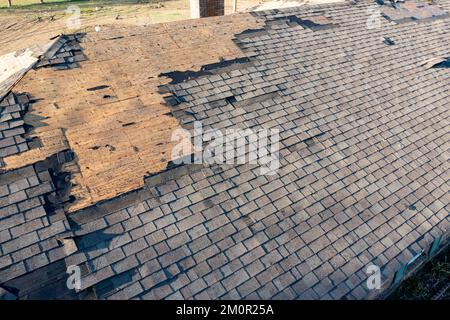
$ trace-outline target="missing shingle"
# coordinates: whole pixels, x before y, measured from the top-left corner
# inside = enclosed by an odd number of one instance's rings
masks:
[[[219,74],[221,73],[239,69],[245,66],[248,66],[248,63],[250,63],[250,59],[247,57],[242,57],[244,58],[239,58],[230,60],[226,60],[222,58],[221,57],[220,62],[206,65],[201,68],[202,71],[207,71],[215,74]]]
[[[268,33],[266,29],[248,29],[246,30],[245,30],[241,33],[235,36],[237,38],[235,39],[241,40],[249,38],[261,36],[269,34]]]
[[[317,143],[314,140],[314,138],[308,138],[303,141],[308,147],[311,147],[315,145]]]
[[[246,57],[242,58],[227,60],[221,58],[219,62],[205,65],[198,71],[186,70],[188,71],[174,71],[160,74],[159,77],[167,77],[172,79],[169,84],[176,84],[199,78],[205,76],[227,72],[241,68],[245,67],[249,62],[250,64],[250,59]],[[161,93],[166,93],[169,91],[167,87],[163,85],[159,88]]]
[[[187,174],[191,174],[201,170],[201,169],[205,167],[201,164],[194,164],[194,154],[185,157],[180,165],[173,162],[169,162],[165,170],[157,173],[150,174],[144,178],[145,188],[152,188],[156,186],[167,182],[167,181],[176,179],[181,177]]]
[[[74,240],[75,239],[69,238],[57,238],[58,243],[62,245],[65,255],[68,256],[78,251],[78,249]]]
[[[226,100],[228,102],[237,108],[242,107],[248,106],[253,104],[260,103],[266,101],[270,99],[273,99],[279,96],[280,96],[280,91],[275,91],[256,96],[242,100],[238,101],[237,100],[235,96],[227,97]]]
[[[333,23],[330,19],[322,15],[308,17],[306,18],[299,18],[297,15],[287,16],[287,24],[290,26],[297,26],[297,25],[313,30],[320,30],[333,28],[337,26],[337,25]]]
[[[208,75],[212,74],[210,72],[201,70],[197,71],[188,70],[186,71],[176,71],[164,73],[162,73],[158,76],[163,77],[167,77],[171,79],[172,79],[170,83],[171,84],[176,84],[188,81],[202,76]]]
[[[136,124],[136,122],[130,122],[128,123],[122,124],[122,128],[123,127],[131,126]]]
[[[447,58],[442,61],[433,65],[433,68],[450,68],[450,58]]]
[[[433,4],[429,4],[424,2],[406,1],[401,2],[399,1],[387,3],[388,2],[384,1],[381,5],[381,11],[383,16],[388,20],[392,21],[396,23],[402,23],[415,21],[416,22],[422,22],[445,18],[449,17],[448,13],[439,7]]]
[[[115,40],[122,39],[125,37],[123,36],[119,36],[115,37],[104,39],[106,41]]]
[[[384,37],[383,40],[384,43],[388,45],[395,45],[395,41],[388,37]]]
[[[308,138],[302,141],[309,147],[312,147],[316,145],[320,142],[320,138],[326,133],[322,132],[312,137]]]
[[[230,97],[226,97],[225,99],[228,103],[233,104],[237,101],[235,96],[228,96]]]
[[[283,25],[287,23],[289,26],[290,19],[289,21],[289,17],[278,17],[280,18],[275,18],[266,22],[266,28],[269,29],[273,29],[274,26],[279,26]]]
[[[72,35],[64,35],[60,36],[58,40],[54,42],[50,48],[41,58],[34,68],[36,69],[44,67],[51,67],[55,70],[65,70],[79,67],[78,61],[79,62],[87,60],[79,43],[85,34],[83,33],[79,33]]]
[[[424,66],[426,69],[433,68],[449,68],[450,66],[450,57],[446,57],[440,56],[438,57],[434,57],[425,61],[424,62],[420,64],[420,66]]]
[[[109,88],[109,86],[107,85],[101,85],[97,86],[86,89],[88,91],[95,91]]]

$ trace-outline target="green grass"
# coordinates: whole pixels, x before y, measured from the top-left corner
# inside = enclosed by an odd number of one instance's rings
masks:
[[[404,281],[401,285],[388,299],[405,300],[430,300],[450,279],[450,245],[444,251],[428,263],[416,274]],[[445,295],[441,298],[448,300],[450,299],[450,291],[447,291]]]
[[[76,5],[81,8],[86,7],[101,6],[106,5],[110,6],[115,5],[140,4],[148,3],[152,3],[163,2],[156,0],[122,0],[118,1],[110,0],[44,0],[43,4],[39,3],[39,0],[12,0],[12,7],[8,9],[8,4],[7,0],[0,0],[0,9],[19,10],[64,10],[70,5]]]

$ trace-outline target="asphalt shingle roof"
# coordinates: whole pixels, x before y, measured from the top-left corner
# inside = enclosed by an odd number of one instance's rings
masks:
[[[258,168],[251,165],[181,165],[147,178],[144,188],[72,214],[69,220],[78,251],[65,257],[66,265],[83,265],[82,290],[93,290],[97,298],[120,299],[280,298],[293,299],[362,299],[380,294],[366,289],[366,267],[372,263],[382,267],[384,288],[388,288],[396,271],[423,249],[427,250],[436,237],[448,238],[450,224],[448,184],[449,98],[450,86],[448,69],[424,67],[423,62],[437,56],[448,56],[450,47],[448,36],[449,18],[394,23],[380,16],[378,27],[367,28],[368,7],[375,7],[372,2],[301,7],[257,13],[267,21],[263,30],[245,32],[236,36],[236,44],[252,58],[233,70],[226,68],[162,88],[171,92],[176,99],[171,100],[173,113],[184,127],[190,129],[194,121],[202,121],[205,128],[250,128],[254,130],[276,128],[280,130],[280,168],[274,176],[258,175]],[[304,20],[332,21],[332,27],[324,28],[301,27]],[[440,6],[448,11],[450,3],[442,0]],[[385,37],[393,40],[394,44],[386,44]]]
[[[58,166],[66,160],[66,154],[62,153],[38,164],[28,166],[1,174],[0,189],[0,282],[3,283],[36,270],[53,262],[60,260],[70,253],[61,241],[64,237],[72,238],[71,229],[63,209],[57,206],[65,201],[60,189],[55,184]]]
[[[18,95],[11,93],[0,101],[0,168],[2,165],[2,159],[7,156],[19,153],[28,150],[28,142],[24,135],[26,132],[23,117],[28,108],[29,97],[26,94]]]

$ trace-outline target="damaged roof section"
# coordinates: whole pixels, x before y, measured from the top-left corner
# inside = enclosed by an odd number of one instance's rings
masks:
[[[392,2],[382,2],[383,4],[381,8],[382,14],[388,19],[397,23],[401,22],[414,21],[422,21],[439,18],[448,18],[449,14],[437,5],[431,4],[423,1],[409,0],[404,1]]]
[[[74,35],[65,35],[57,37],[45,45],[31,48],[14,53],[14,58],[7,55],[0,58],[0,67],[5,65],[7,70],[2,70],[2,74],[0,82],[0,168],[6,166],[2,159],[25,152],[33,148],[37,148],[41,147],[39,138],[34,139],[28,136],[31,128],[30,121],[27,123],[26,114],[29,110],[32,103],[37,102],[26,93],[19,93],[10,91],[17,81],[31,68],[52,67],[56,70],[78,67],[78,62],[86,60],[79,43],[84,34],[78,34]],[[43,119],[35,116],[34,121],[36,126],[43,126],[39,121]],[[44,136],[42,140],[47,143],[49,141],[48,136]],[[56,145],[65,146],[64,143],[58,142],[52,145]],[[22,163],[27,164],[27,160]],[[35,161],[42,160],[37,158]]]
[[[55,42],[43,56],[35,66],[35,68],[47,67],[51,67],[55,70],[64,70],[79,67],[79,62],[88,60],[87,58],[83,53],[80,43],[85,34],[81,33],[70,35],[65,35],[59,36]]]
[[[245,66],[249,66],[250,61],[249,57],[243,57],[230,60],[221,59],[220,62],[210,64],[202,66],[199,71],[174,71],[160,74],[159,77],[167,77],[172,79],[169,84],[175,84],[204,76],[235,70],[242,68]],[[160,87],[159,92],[164,93],[169,93],[164,85]]]
[[[450,57],[436,57],[429,59],[422,63],[421,66],[423,66],[428,69],[431,68],[449,68],[450,66]]]
[[[0,100],[4,98],[10,91],[13,86],[38,62],[40,57],[51,47],[56,40],[54,39],[45,44],[32,46],[33,47],[0,56]]]
[[[151,288],[152,281],[138,280],[147,269],[134,259],[123,258],[123,262],[140,273],[113,297],[192,298],[191,288],[198,289],[196,298],[310,298],[314,299],[365,298],[375,293],[367,292],[365,267],[371,263],[383,266],[385,285],[389,285],[398,270],[430,246],[433,240],[449,235],[448,196],[448,172],[445,145],[448,114],[448,74],[443,69],[430,72],[417,66],[431,51],[448,51],[448,42],[442,43],[443,32],[449,25],[445,19],[407,26],[382,21],[379,29],[373,30],[366,27],[368,2],[330,9],[331,21],[339,21],[339,27],[323,31],[294,28],[285,22],[288,16],[306,17],[312,8],[298,8],[268,13],[265,28],[237,35],[241,48],[256,53],[252,66],[214,75],[207,75],[170,85],[176,100],[175,107],[182,122],[199,120],[209,128],[281,128],[280,172],[268,180],[243,165],[210,174],[203,170],[207,182],[202,186],[197,175],[190,176],[195,191],[186,199],[172,198],[170,192],[184,194],[184,184],[167,182],[167,197],[163,194],[161,228],[167,241],[168,253],[145,251],[141,256],[165,265],[154,276],[165,275],[160,287]],[[196,213],[201,221],[186,219],[192,226],[190,230],[206,228],[206,237],[189,237],[191,232],[174,248],[169,226],[185,226],[177,217],[178,212],[182,214]],[[184,263],[201,276],[180,290],[174,289],[182,279]],[[209,194],[217,211],[212,218],[201,215]],[[388,48],[380,37],[384,32],[398,42]],[[158,246],[154,236],[144,236],[150,247]],[[209,277],[222,279],[213,283],[202,282]],[[440,180],[439,186],[432,185],[431,175]],[[147,203],[139,209],[153,211],[152,206]],[[203,241],[208,241],[208,248],[196,247]],[[222,236],[231,240],[222,248]],[[271,256],[277,262],[264,264]],[[186,235],[174,235],[174,242]],[[166,215],[175,210],[174,219]],[[418,164],[409,167],[410,159]],[[191,256],[184,253],[195,248]],[[232,275],[226,271],[235,266]],[[218,259],[223,263],[214,268]],[[267,268],[276,273],[268,275]],[[375,58],[373,52],[381,52]]]
[[[4,284],[10,280],[31,272],[61,259],[73,253],[74,247],[67,247],[61,239],[71,236],[71,230],[63,208],[65,202],[70,201],[69,192],[64,173],[58,171],[61,165],[73,157],[70,152],[63,152],[36,164],[0,174],[0,246],[1,250],[0,265],[0,283]]]
[[[77,200],[71,207],[73,211],[143,186],[146,175],[164,170],[170,161],[172,147],[176,142],[171,142],[171,133],[181,126],[164,102],[164,94],[159,93],[159,87],[171,81],[166,77],[159,77],[160,74],[174,70],[189,70],[208,73],[212,71],[201,67],[210,64],[218,64],[224,68],[234,68],[234,64],[246,64],[247,56],[232,41],[235,34],[249,28],[258,28],[260,24],[257,19],[247,14],[243,14],[145,26],[105,26],[102,31],[67,39],[63,36],[48,53],[49,61],[42,59],[42,66],[52,62],[61,63],[63,68],[70,65],[81,47],[83,55],[89,59],[77,63],[82,67],[58,71],[51,67],[40,67],[28,73],[14,90],[31,94],[36,99],[26,117],[26,122],[33,126],[33,136],[41,141],[42,147],[4,159],[7,169],[13,169],[45,158],[68,147],[72,148],[77,156],[76,165],[72,166],[74,187],[72,191]]]
[[[0,101],[0,169],[2,166],[2,158],[23,152],[29,150],[29,140],[25,137],[26,127],[23,118],[28,109],[29,102],[29,98],[27,94],[19,94],[11,93],[4,98],[4,99]]]
[[[289,16],[288,19],[288,24],[292,26],[293,25],[299,25],[305,28],[308,28],[312,30],[319,30],[332,28],[337,26],[338,25],[334,24],[332,20],[322,15],[316,15],[306,18],[302,19],[297,16]]]

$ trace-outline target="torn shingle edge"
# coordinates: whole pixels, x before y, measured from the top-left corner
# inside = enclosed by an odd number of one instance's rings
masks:
[[[35,69],[46,67],[51,67],[55,70],[65,70],[79,67],[79,62],[86,61],[87,57],[85,56],[81,47],[80,43],[85,35],[85,33],[79,33],[71,35],[64,35],[60,36],[56,42],[52,46],[44,55],[40,60],[35,66]]]
[[[26,137],[26,135],[31,128],[25,124],[24,117],[29,108],[29,104],[33,102],[27,93],[16,93],[10,92],[4,99],[0,101],[0,168],[4,166],[2,158],[24,152],[30,149],[32,140]]]
[[[247,57],[228,60],[223,60],[219,62],[202,66],[201,71],[177,71],[162,73],[158,76],[163,77],[167,77],[172,79],[169,84],[176,84],[204,76],[228,72],[232,70],[236,70],[240,68],[247,67],[251,64],[251,60]],[[171,91],[164,85],[160,87],[159,93],[167,93]]]
[[[72,237],[72,233],[64,211],[65,205],[71,201],[70,192],[71,186],[69,173],[63,171],[63,165],[73,160],[73,154],[70,150],[66,150],[45,159],[35,164],[8,171],[0,174],[0,230],[1,236],[0,241],[2,252],[0,267],[0,285],[5,288],[15,287],[10,285],[9,281],[24,275],[61,259],[72,252],[64,245],[63,239]],[[18,294],[21,295],[21,290],[17,290]]]

